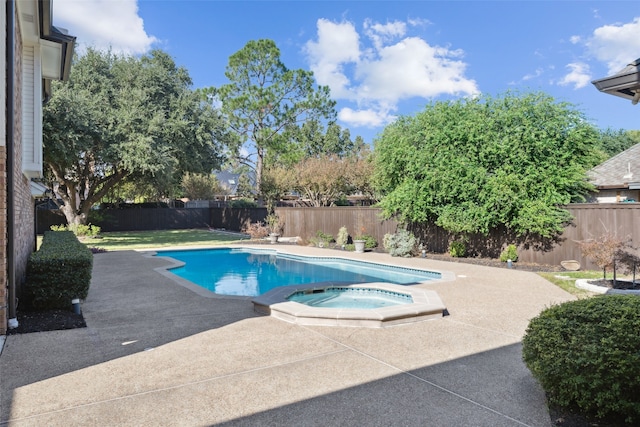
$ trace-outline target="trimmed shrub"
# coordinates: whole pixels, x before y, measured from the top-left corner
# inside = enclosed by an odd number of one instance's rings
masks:
[[[94,237],[98,236],[102,229],[98,226],[90,224],[87,225],[83,224],[69,224],[67,225],[53,225],[49,228],[53,231],[69,231],[73,232],[76,236],[83,237]]]
[[[452,241],[449,246],[449,252],[452,257],[465,257],[466,253],[466,246],[465,242],[459,240],[457,241]]]
[[[333,235],[325,233],[319,229],[316,233],[316,236],[309,239],[309,242],[315,246],[323,248],[328,248],[332,242],[335,242]]]
[[[412,255],[416,242],[415,236],[409,230],[401,230],[395,234],[385,234],[383,241],[383,245],[386,251],[392,256],[408,257]]]
[[[337,245],[342,246],[346,245],[348,242],[349,235],[346,226],[344,226],[339,229],[337,236],[335,240]]]
[[[637,423],[640,419],[640,324],[640,297],[632,295],[606,295],[566,303],[548,308],[530,322],[523,341],[523,360],[546,392],[549,403],[568,408],[576,407],[585,413],[600,418],[609,417],[622,418],[628,423]]]
[[[88,293],[91,277],[93,257],[92,251],[79,241],[72,231],[46,231],[40,249],[36,252],[32,253],[27,263],[26,284],[25,290],[27,299],[34,308],[70,308],[72,299],[76,298],[85,299]]]
[[[518,258],[517,249],[516,245],[512,244],[511,244],[507,246],[507,248],[500,254],[500,258],[499,258],[501,262],[507,262],[509,259],[514,262],[517,262]]]

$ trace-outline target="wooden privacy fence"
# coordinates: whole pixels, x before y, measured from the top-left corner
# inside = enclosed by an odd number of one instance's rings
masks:
[[[381,247],[383,236],[387,233],[396,233],[398,223],[393,220],[383,220],[380,216],[380,209],[365,207],[338,207],[316,208],[283,208],[275,208],[276,213],[284,224],[284,236],[299,236],[305,241],[314,236],[319,231],[336,236],[340,228],[344,226],[352,237],[361,234],[368,234],[374,236]]]
[[[567,207],[574,219],[556,239],[525,240],[509,234],[504,230],[494,230],[487,236],[470,236],[468,246],[471,254],[496,258],[508,243],[518,244],[519,261],[555,265],[564,260],[574,259],[579,261],[584,268],[596,269],[597,267],[582,257],[579,242],[598,237],[606,233],[611,233],[622,239],[629,239],[634,246],[640,246],[640,203],[622,203],[618,204],[574,204]],[[160,208],[154,209],[101,210],[102,219],[92,222],[106,231],[119,231],[200,228],[212,227],[238,231],[242,230],[247,223],[265,220],[267,212],[265,208],[250,208],[246,209],[216,208],[177,209]],[[305,241],[314,236],[318,230],[336,236],[340,227],[345,226],[351,236],[368,233],[376,238],[381,247],[385,233],[396,233],[399,224],[393,220],[383,220],[377,208],[359,207],[300,208],[279,207],[275,211],[284,223],[284,236],[300,236]],[[430,252],[442,253],[447,252],[449,243],[454,237],[442,229],[432,224],[408,226]],[[38,209],[36,216],[38,234],[48,230],[52,224],[66,224],[65,218],[59,212]]]
[[[640,246],[640,203],[618,203],[616,204],[579,204],[569,205],[567,209],[574,218],[573,222],[565,228],[557,243],[553,245],[552,249],[547,251],[526,250],[521,252],[523,261],[533,262],[543,264],[557,265],[564,260],[574,259],[580,261],[583,268],[592,269],[599,269],[594,264],[582,257],[580,249],[579,242],[596,238],[605,234],[610,233],[623,240],[628,239],[633,246]]]
[[[230,230],[242,230],[245,224],[263,220],[267,214],[266,208],[233,209],[229,208],[210,208],[141,208],[119,209],[107,209],[94,212],[90,222],[95,225],[100,226],[102,231],[106,232],[115,231],[137,231],[206,228],[224,228]],[[50,229],[51,225],[58,225],[67,223],[63,214],[58,210],[52,210],[36,209],[37,233],[41,234]]]
[[[146,231],[151,230],[174,229],[205,228],[211,223],[210,208],[187,209],[183,208],[131,208],[129,209],[106,209],[93,212],[90,216],[92,224],[100,226],[102,231]],[[52,210],[36,209],[36,215],[37,233],[41,234],[45,231],[49,230],[51,225],[67,224],[66,217],[58,210]]]
[[[520,261],[552,265],[559,265],[562,260],[578,260],[584,269],[599,269],[592,262],[582,256],[579,242],[599,237],[606,233],[610,233],[624,240],[629,239],[633,246],[640,246],[640,203],[620,203],[618,204],[573,204],[566,208],[575,219],[564,230],[562,234],[552,239],[541,239],[535,240],[520,238],[501,229],[493,230],[488,236],[480,235],[469,236],[468,247],[472,255],[497,258],[502,250],[509,244],[517,244]],[[347,207],[335,208],[276,208],[276,212],[285,221],[284,234],[290,236],[299,236],[306,240],[320,230],[335,236],[341,226],[346,226],[350,235],[360,234],[363,230],[376,238],[381,246],[384,234],[396,232],[399,225],[395,220],[381,220],[379,208]],[[417,236],[429,252],[446,253],[450,242],[456,237],[433,224],[421,225],[411,225],[407,227]]]

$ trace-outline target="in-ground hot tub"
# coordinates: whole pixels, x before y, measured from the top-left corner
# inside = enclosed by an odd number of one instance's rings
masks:
[[[410,323],[442,317],[446,313],[446,308],[435,291],[386,283],[347,284],[330,282],[287,286],[276,288],[252,300],[256,312],[272,316],[291,323],[306,325],[375,327],[382,327]],[[358,303],[358,295],[363,300],[376,300],[371,308]],[[312,301],[305,305],[306,300]]]
[[[351,309],[373,309],[413,303],[413,300],[410,294],[389,291],[387,290],[363,287],[333,286],[324,288],[315,288],[297,291],[289,296],[287,300],[303,304],[312,307],[317,307]]]

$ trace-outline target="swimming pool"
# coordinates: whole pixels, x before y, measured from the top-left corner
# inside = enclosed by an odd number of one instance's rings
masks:
[[[403,285],[418,283],[441,278],[440,273],[428,271],[332,257],[309,257],[285,254],[270,250],[238,248],[218,248],[212,249],[158,251],[156,255],[174,258],[185,265],[169,270],[174,274],[217,294],[245,296],[259,296],[277,287],[322,282],[340,282],[353,283],[384,282]]]

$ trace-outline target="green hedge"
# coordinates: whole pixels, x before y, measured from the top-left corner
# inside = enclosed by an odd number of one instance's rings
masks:
[[[93,258],[91,251],[77,239],[73,232],[67,231],[46,231],[40,249],[36,252],[32,253],[28,261],[26,289],[27,297],[33,307],[40,308],[70,308],[72,299],[76,298],[85,299],[88,293],[91,277]]]
[[[624,419],[628,423],[637,423],[640,418],[640,297],[633,295],[607,295],[570,302],[548,308],[530,322],[523,341],[523,360],[546,392],[550,403],[567,408],[575,408],[600,418],[611,417]]]

